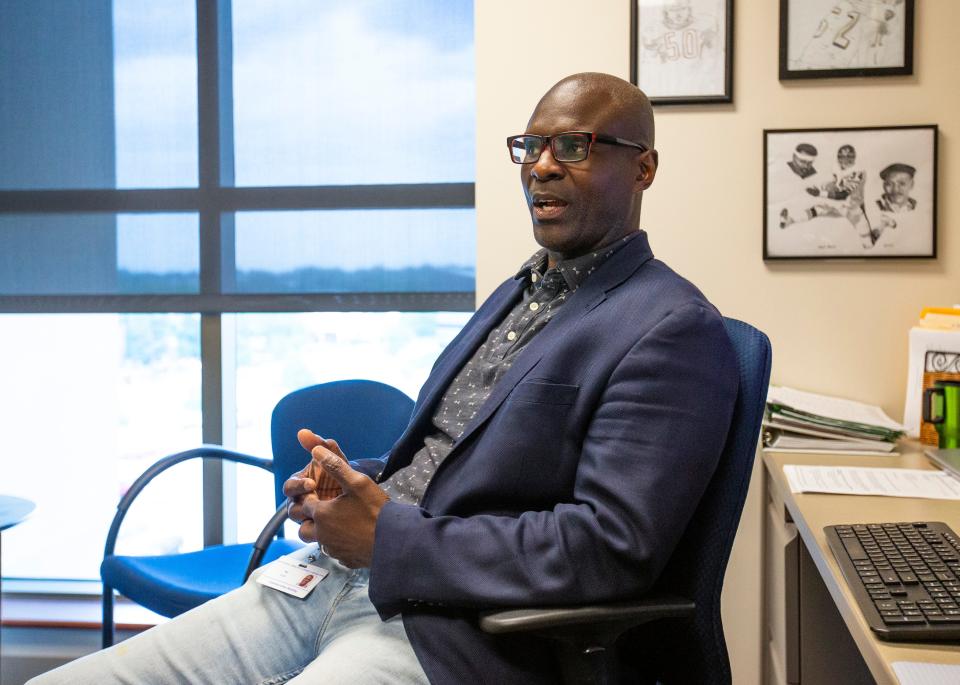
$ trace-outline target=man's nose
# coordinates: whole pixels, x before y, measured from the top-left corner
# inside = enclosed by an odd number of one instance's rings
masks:
[[[549,179],[562,177],[566,171],[563,165],[554,158],[551,147],[548,144],[543,150],[538,160],[533,165],[531,172],[532,176],[541,181]]]

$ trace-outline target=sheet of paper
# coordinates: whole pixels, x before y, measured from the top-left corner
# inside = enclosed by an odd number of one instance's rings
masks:
[[[924,662],[911,662],[902,661],[891,663],[892,668],[899,681],[900,685],[955,685],[960,682],[960,665],[923,663]]]
[[[828,396],[802,391],[787,387],[769,386],[767,402],[788,406],[799,411],[851,422],[880,426],[893,430],[904,430],[903,426],[886,415],[880,407],[866,404],[847,399]]]
[[[960,500],[960,482],[942,471],[869,467],[860,467],[785,465],[784,472],[793,493],[817,493],[905,497]]]
[[[854,449],[856,450],[844,449],[840,450],[832,449],[824,449],[773,447],[764,447],[763,452],[775,452],[799,454],[817,454],[847,456],[898,456],[901,454],[895,451],[889,452],[864,450]]]
[[[838,439],[838,433],[810,427],[798,425],[794,423],[771,418],[766,418],[762,421],[762,425],[769,428],[778,429],[792,433],[797,433],[829,439]],[[846,436],[839,436],[848,441],[855,441],[863,443],[865,449],[870,449],[874,447],[880,447],[875,451],[890,451],[893,447],[892,443],[888,449],[886,441]],[[883,445],[877,445],[878,442],[883,442]]]

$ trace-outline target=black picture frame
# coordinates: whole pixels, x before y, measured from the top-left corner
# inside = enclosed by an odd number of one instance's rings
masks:
[[[913,71],[913,45],[915,0],[780,0],[779,80],[912,75]]]
[[[911,258],[936,259],[937,251],[938,125],[937,124],[848,128],[764,129],[763,134],[763,257],[764,261],[807,259],[896,259]]]
[[[733,50],[734,0],[630,0],[630,81],[645,91],[654,105],[692,105],[730,103],[733,99]],[[690,7],[689,24],[667,25],[667,5],[675,7]],[[642,24],[644,17],[659,11],[664,18]]]

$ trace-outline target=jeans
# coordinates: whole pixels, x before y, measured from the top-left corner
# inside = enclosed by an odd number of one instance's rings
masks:
[[[408,640],[400,615],[383,622],[368,598],[369,569],[351,570],[320,554],[314,564],[330,571],[306,598],[299,599],[255,583],[255,579],[264,570],[258,568],[246,585],[114,646],[82,658],[29,681],[29,685],[96,683],[122,683],[131,685],[185,683],[291,685],[332,684],[422,684],[428,681]],[[318,552],[312,544],[292,555],[301,559]]]

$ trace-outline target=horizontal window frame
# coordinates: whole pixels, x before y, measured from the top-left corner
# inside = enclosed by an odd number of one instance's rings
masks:
[[[317,186],[240,187],[146,189],[14,190],[0,191],[0,214],[125,213],[155,213],[217,211],[222,213],[265,210],[354,209],[410,209],[475,208],[475,183],[429,183],[424,184],[384,184]]]
[[[445,209],[475,209],[475,183],[432,183],[427,184],[381,184],[326,186],[255,187],[210,187],[206,188],[0,191],[0,216],[21,214],[40,215],[105,213],[139,214],[197,213],[203,226],[203,216],[249,211]],[[25,313],[197,313],[209,314],[254,312],[348,311],[378,312],[387,311],[474,311],[476,291],[364,292],[321,293],[223,293],[214,285],[207,293],[167,294],[0,295],[0,314]],[[201,243],[210,242],[211,251],[218,255],[221,240],[201,228]]]
[[[420,292],[356,292],[332,293],[230,294],[203,293],[193,294],[96,295],[14,295],[0,296],[0,314],[157,313],[194,313],[209,314],[283,312],[333,312],[337,311],[380,312],[394,311],[409,312],[454,311],[474,311],[475,291],[424,291]]]

